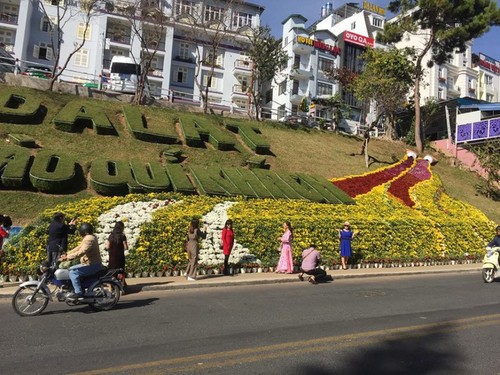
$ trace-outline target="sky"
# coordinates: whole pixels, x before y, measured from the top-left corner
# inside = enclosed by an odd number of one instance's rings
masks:
[[[307,18],[306,27],[319,19],[321,12],[321,7],[326,4],[327,0],[247,0],[250,3],[261,5],[265,7],[262,17],[261,24],[271,26],[272,34],[276,37],[282,37],[282,21],[292,14],[300,14]],[[494,27],[487,33],[473,42],[473,53],[482,53],[496,60],[500,60],[500,44],[498,40],[500,37],[500,27]],[[334,9],[348,2],[357,2],[362,6],[363,0],[351,0],[347,1],[343,0],[328,0],[333,3]],[[369,2],[387,9],[390,0],[370,0]],[[500,0],[496,0],[499,7],[500,7]]]

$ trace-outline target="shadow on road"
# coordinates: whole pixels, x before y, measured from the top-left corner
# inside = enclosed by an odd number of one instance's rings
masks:
[[[147,299],[124,301],[120,301],[112,310],[120,310],[124,309],[142,307],[147,306],[152,304],[160,298],[147,298]],[[67,309],[62,310],[45,312],[40,315],[50,315],[63,314],[71,312],[77,312],[86,314],[93,313],[99,313],[94,310],[87,305],[77,305]]]
[[[456,373],[461,370],[458,365],[461,357],[459,348],[450,341],[449,333],[455,326],[451,324],[444,324],[437,327],[409,332],[405,334],[399,334],[398,337],[385,340],[378,340],[366,347],[360,343],[360,347],[350,348],[350,353],[344,360],[337,358],[335,362],[343,364],[339,366],[305,365],[298,368],[296,374],[307,375],[311,374],[320,375],[340,374],[344,375],[387,374],[417,374]],[[338,352],[343,352],[341,347]],[[370,338],[366,339],[373,342]]]

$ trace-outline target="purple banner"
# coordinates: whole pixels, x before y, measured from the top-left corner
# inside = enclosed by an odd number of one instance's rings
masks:
[[[457,137],[457,142],[465,142],[471,140],[472,136],[472,124],[468,124],[458,125],[457,128],[456,139]]]
[[[499,137],[500,135],[500,118],[490,119],[489,132],[489,137]]]
[[[481,122],[477,122],[473,123],[473,138],[474,140],[479,139],[486,138],[488,134],[487,135],[488,127],[488,121],[479,121]]]

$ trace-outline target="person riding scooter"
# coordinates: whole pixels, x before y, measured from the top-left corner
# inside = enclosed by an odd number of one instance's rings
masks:
[[[491,250],[491,248],[496,247],[500,247],[500,225],[496,227],[496,235],[493,239],[487,246],[487,250]]]
[[[80,262],[81,264],[70,267],[69,275],[74,289],[74,293],[67,294],[67,298],[73,298],[75,299],[83,297],[83,290],[81,286],[81,282],[80,277],[92,275],[96,273],[103,268],[97,239],[93,233],[93,226],[89,223],[84,222],[80,225],[78,230],[83,239],[80,244],[65,255],[63,254],[60,258],[61,261],[74,259],[80,256]]]

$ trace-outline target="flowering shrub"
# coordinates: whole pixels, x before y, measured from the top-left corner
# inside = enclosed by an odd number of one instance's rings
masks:
[[[2,272],[32,272],[45,257],[46,233],[52,215],[57,211],[62,211],[69,217],[77,216],[80,222],[86,221],[95,225],[102,243],[111,227],[112,222],[123,218],[127,211],[145,211],[138,218],[130,219],[134,234],[129,238],[136,240],[127,257],[128,272],[156,272],[184,268],[187,262],[184,244],[189,223],[192,218],[199,218],[209,225],[209,235],[201,244],[200,260],[206,267],[217,268],[222,260],[220,245],[220,231],[227,216],[233,219],[236,243],[230,263],[270,266],[277,264],[283,221],[290,221],[294,230],[292,249],[295,262],[300,262],[300,253],[312,243],[316,244],[326,262],[333,265],[339,258],[338,230],[345,220],[349,220],[354,230],[360,231],[353,242],[355,261],[379,263],[451,259],[476,258],[482,257],[485,243],[490,241],[495,225],[476,208],[447,196],[438,177],[431,174],[428,160],[413,161],[412,156],[395,165],[361,177],[352,177],[361,184],[358,190],[349,192],[356,196],[354,205],[337,205],[314,203],[302,200],[264,199],[231,199],[231,203],[220,197],[172,194],[146,194],[121,197],[100,197],[62,205],[44,212],[18,236],[6,245]],[[70,248],[78,243],[78,236],[70,236]],[[378,185],[372,186],[371,179],[379,181]]]
[[[399,176],[399,175],[412,166],[415,158],[407,156],[405,159],[389,167],[381,168],[375,171],[355,176],[351,176],[344,178],[329,180],[335,185],[344,191],[353,198],[359,195],[367,193],[375,187],[388,182]]]
[[[413,207],[415,203],[410,196],[410,190],[413,186],[422,181],[430,179],[432,174],[429,168],[430,166],[429,161],[422,159],[416,161],[415,165],[408,171],[400,176],[391,183],[389,189],[388,187],[388,192],[400,200],[409,207]]]

